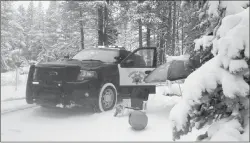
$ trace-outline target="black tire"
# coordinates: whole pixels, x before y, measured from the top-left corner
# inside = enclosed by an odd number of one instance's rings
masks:
[[[117,102],[117,90],[114,84],[110,83],[106,83],[104,84],[103,84],[99,92],[98,97],[98,103],[96,104],[96,108],[97,112],[104,112],[110,110],[114,108]]]
[[[35,65],[31,65],[29,71],[27,82],[26,87],[26,102],[29,104],[33,104],[34,103],[33,100],[32,95],[33,97],[32,84],[33,74],[35,70]]]
[[[33,104],[34,102],[32,101],[34,100],[26,97],[26,103],[29,104]]]
[[[30,88],[32,88],[30,85],[29,86],[27,82],[26,91],[26,103],[29,104],[33,104],[34,102],[32,96],[32,89]]]

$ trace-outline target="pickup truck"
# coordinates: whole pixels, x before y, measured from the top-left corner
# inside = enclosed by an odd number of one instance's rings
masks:
[[[148,94],[155,93],[155,85],[149,83],[145,83],[144,79],[152,70],[156,68],[156,62],[157,60],[155,47],[149,47],[139,48],[133,51],[128,51],[123,48],[95,47],[97,48],[84,49],[71,58],[68,58],[60,61],[46,62],[39,63],[35,65],[31,65],[29,71],[26,89],[26,102],[29,104],[37,104],[43,106],[56,106],[60,104],[64,107],[68,105],[90,105],[98,111],[101,112],[107,111],[113,109],[116,104],[118,99],[129,98],[136,99],[130,102],[134,102],[138,98],[140,103],[148,99]]]

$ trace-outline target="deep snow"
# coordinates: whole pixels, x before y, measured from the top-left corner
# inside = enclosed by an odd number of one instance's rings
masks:
[[[38,106],[36,107],[3,114],[2,114],[1,127],[1,137],[2,141],[172,141],[172,134],[168,117],[169,112],[173,106],[181,98],[177,96],[168,97],[164,95],[171,94],[180,94],[179,86],[177,84],[161,85],[156,88],[157,95],[150,95],[147,109],[147,113],[149,120],[147,128],[144,131],[138,132],[132,130],[128,122],[128,116],[118,117],[113,117],[114,110],[103,113],[95,113],[90,109],[85,108],[75,109],[62,109],[58,108],[54,109],[46,109]],[[25,108],[35,106],[33,105],[28,105],[25,101],[25,90],[27,74],[19,75],[19,78],[17,90],[15,90],[15,72],[10,72],[1,74],[1,80],[4,84],[1,87],[1,113],[4,113],[12,110]],[[182,138],[185,140],[195,140],[196,136],[203,132],[199,132],[195,132]]]
[[[148,103],[148,108],[147,113],[149,120],[148,125],[145,130],[139,132],[132,130],[128,122],[128,116],[118,117],[113,117],[114,110],[102,113],[95,113],[90,109],[86,108],[70,109],[64,109],[58,108],[46,109],[41,107],[37,107],[6,114],[2,116],[1,125],[1,135],[2,141],[172,141],[172,133],[168,116],[169,112],[173,106],[181,98],[176,96],[170,97],[162,95],[163,89],[158,87],[157,91],[157,95],[150,95]],[[198,135],[204,132],[193,131],[195,132],[183,137],[185,140],[194,141],[197,135]]]

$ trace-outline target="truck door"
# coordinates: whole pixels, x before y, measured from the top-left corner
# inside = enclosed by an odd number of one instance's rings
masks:
[[[157,57],[156,56],[156,48],[154,47],[147,47],[145,48],[141,48],[137,49],[125,58],[118,66],[120,78],[120,86],[145,86],[155,86],[151,83],[146,83],[144,82],[144,78],[153,70],[156,68]]]

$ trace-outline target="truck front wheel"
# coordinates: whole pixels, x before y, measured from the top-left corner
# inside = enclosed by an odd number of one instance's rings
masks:
[[[101,88],[99,93],[98,98],[97,110],[102,112],[107,111],[113,109],[117,102],[117,90],[114,84],[110,83],[106,83],[104,84],[103,84]]]

